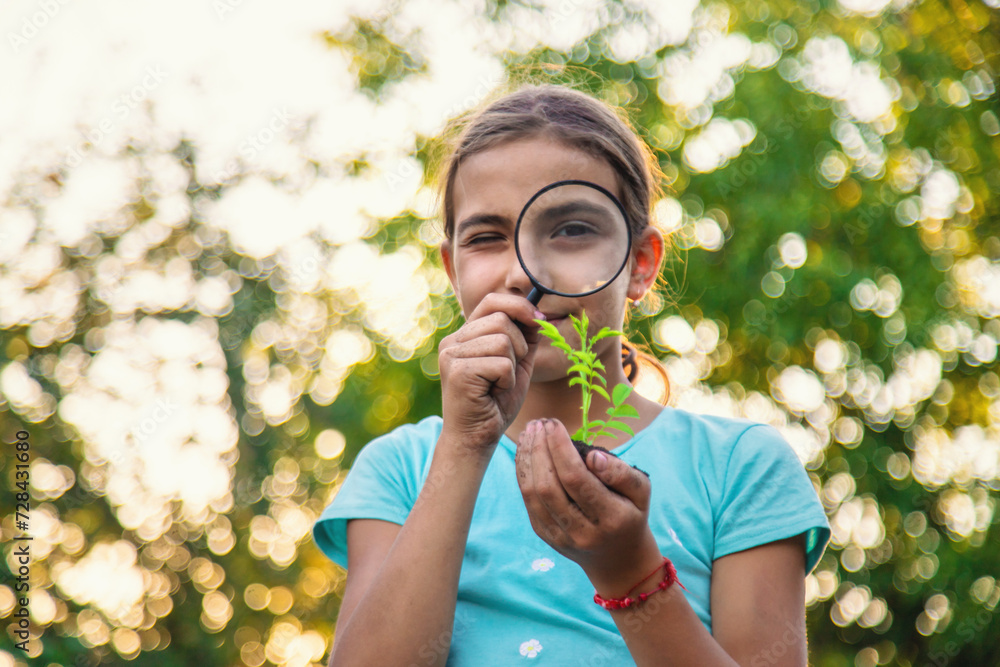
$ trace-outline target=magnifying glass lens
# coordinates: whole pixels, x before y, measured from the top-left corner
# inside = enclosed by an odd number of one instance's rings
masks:
[[[569,296],[589,294],[605,286],[616,278],[628,258],[630,236],[627,222],[618,203],[598,188],[576,183],[567,183],[548,189],[537,196],[522,213],[517,241],[521,258],[527,272],[546,292]]]

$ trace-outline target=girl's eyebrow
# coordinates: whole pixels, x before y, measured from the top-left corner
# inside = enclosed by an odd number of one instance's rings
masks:
[[[609,207],[602,206],[585,200],[578,200],[553,205],[542,210],[538,217],[541,218],[564,218],[578,213],[603,215],[607,216],[612,215]]]
[[[459,236],[471,228],[479,226],[502,227],[511,227],[512,225],[510,220],[503,215],[485,213],[487,214],[474,214],[463,220],[457,227],[455,236]]]

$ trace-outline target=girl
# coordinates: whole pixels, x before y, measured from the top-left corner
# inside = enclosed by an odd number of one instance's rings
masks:
[[[664,238],[650,222],[658,170],[649,150],[614,110],[581,92],[553,86],[527,87],[493,102],[471,118],[446,166],[442,195],[446,237],[440,253],[466,322],[439,345],[443,415],[399,428],[367,444],[313,532],[320,549],[349,570],[330,665],[511,665],[526,662],[555,665],[804,665],[807,661],[803,578],[816,564],[830,535],[826,517],[802,464],[774,428],[745,420],[697,415],[656,404],[633,392],[627,400],[637,411],[636,435],[625,443],[597,440],[621,459],[593,452],[583,462],[567,435],[580,425],[579,389],[568,385],[566,357],[539,335],[535,319],[545,318],[573,342],[568,314],[588,313],[592,334],[604,326],[622,329],[627,301],[636,301],[655,285],[664,251]],[[540,187],[565,179],[584,179],[608,189],[623,203],[633,228],[633,246],[627,267],[606,289],[585,297],[543,296],[537,309],[525,298],[532,286],[516,258],[512,233],[521,207]],[[616,337],[600,340],[594,348],[607,370],[608,387],[629,380],[622,365],[622,341]],[[608,407],[595,395],[594,415]]]

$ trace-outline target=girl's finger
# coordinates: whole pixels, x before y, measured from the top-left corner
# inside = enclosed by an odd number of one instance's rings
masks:
[[[502,313],[496,313],[476,321],[467,323],[452,335],[452,344],[466,344],[485,337],[501,336],[509,340],[516,357],[521,358],[527,354],[529,347],[529,343],[524,333],[509,317]]]
[[[533,492],[533,472],[531,464],[530,450],[534,432],[534,422],[531,422],[519,436],[515,453],[515,467],[519,488],[527,501],[527,496]]]
[[[543,497],[544,492],[540,486],[545,484],[544,462],[540,465],[537,450],[544,447],[542,423],[537,421],[529,423],[524,437],[518,447],[520,457],[519,476],[523,498],[534,530],[542,539],[558,550],[560,546],[567,545],[571,542],[568,535],[569,525],[564,512],[560,514],[553,512]]]
[[[538,312],[535,306],[524,297],[511,294],[490,293],[483,298],[467,319],[471,322],[497,312],[502,312],[511,320],[518,322],[532,332],[537,331],[538,326],[534,321]]]
[[[532,451],[532,465],[534,478],[535,492],[553,520],[562,530],[568,533],[586,527],[591,523],[565,490],[556,471],[550,452],[549,442],[559,423],[555,420],[542,420]]]
[[[488,334],[453,347],[451,353],[452,358],[470,358],[505,357],[509,359],[512,365],[516,366],[520,357],[516,353],[515,345],[508,337],[502,334]]]
[[[518,483],[532,527],[541,538],[551,544],[564,542],[564,536],[552,522],[550,513],[536,493],[533,460],[533,449],[537,442],[539,422],[531,422],[519,438],[515,457],[515,461]]]
[[[651,492],[651,485],[648,477],[617,457],[608,455],[595,451],[588,455],[587,466],[601,482],[626,498],[637,508],[643,512],[648,511]]]
[[[565,427],[557,420],[548,440],[548,449],[561,485],[565,490],[569,497],[594,524],[598,524],[602,519],[607,520],[610,515],[627,511],[626,503],[632,504],[616,492],[611,490],[597,477],[588,468],[573,445]]]

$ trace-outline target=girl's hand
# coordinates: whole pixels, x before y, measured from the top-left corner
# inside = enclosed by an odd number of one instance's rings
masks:
[[[443,433],[478,454],[491,455],[500,438],[516,417],[524,400],[530,382],[535,354],[539,343],[538,326],[533,320],[540,315],[526,298],[510,294],[491,293],[485,297],[458,331],[443,339],[439,347],[439,360],[442,388]],[[523,325],[523,331],[515,321]]]
[[[557,420],[532,421],[519,437],[516,459],[518,482],[533,528],[540,537],[557,551],[581,566],[599,591],[613,593],[624,585],[623,594],[635,581],[635,574],[661,561],[660,552],[648,524],[651,485],[647,477],[619,459],[596,452],[589,453],[586,465],[573,445],[563,424]]]

